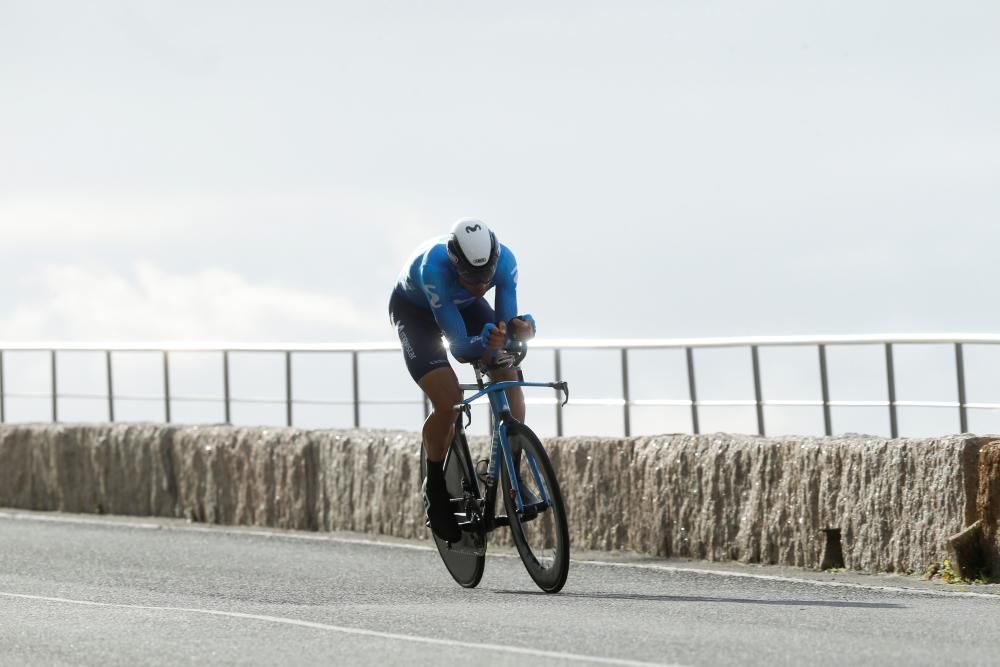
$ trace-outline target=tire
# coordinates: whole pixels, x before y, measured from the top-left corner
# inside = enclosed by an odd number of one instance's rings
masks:
[[[471,464],[471,458],[464,432],[457,424],[455,439],[445,459],[444,473],[446,487],[451,497],[457,499],[465,499],[464,503],[455,503],[456,519],[461,523],[479,518],[471,515],[473,506],[477,507],[480,496],[478,482]],[[466,588],[472,588],[478,585],[483,575],[485,564],[486,538],[484,530],[480,529],[476,530],[463,530],[461,541],[454,543],[449,543],[441,539],[431,531],[432,537],[446,568],[457,583]],[[421,446],[421,478],[426,477],[426,454]]]
[[[538,438],[527,426],[511,420],[507,422],[507,437],[515,463],[522,492],[522,499],[532,495],[541,502],[525,508],[523,515],[517,511],[506,464],[501,465],[502,492],[514,543],[527,571],[539,588],[548,593],[555,593],[562,589],[567,579],[570,555],[569,535],[564,504],[552,466]],[[545,494],[549,499],[549,505],[544,504]],[[533,460],[535,464],[533,471],[531,464]]]

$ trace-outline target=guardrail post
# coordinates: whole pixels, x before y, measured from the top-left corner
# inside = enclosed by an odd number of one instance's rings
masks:
[[[225,424],[231,424],[230,386],[229,359],[229,355],[228,350],[223,350],[223,357],[224,403]]]
[[[691,403],[691,409],[692,429],[694,434],[699,434],[699,422],[695,375],[693,353],[692,347],[685,347],[686,355],[689,395]]]
[[[352,351],[352,374],[353,396],[354,428],[360,428],[360,408],[359,385],[359,355],[357,350]]]
[[[622,348],[621,353],[622,377],[622,387],[624,403],[624,435],[626,438],[631,436],[630,415],[630,399],[627,348]]]
[[[821,392],[823,405],[824,427],[824,432],[826,436],[832,436],[832,421],[827,367],[826,346],[822,344],[818,345],[820,370]]]
[[[115,421],[114,404],[113,380],[112,354],[111,350],[106,350],[106,368],[107,380],[108,402],[108,406],[109,422],[113,423]]]
[[[763,405],[758,347],[754,344],[751,348],[752,364],[753,370],[758,434],[764,437],[765,431]]]
[[[891,438],[898,438],[898,429],[894,372],[893,352],[891,343],[886,343],[885,348],[887,379],[890,425]]]
[[[5,423],[5,399],[4,376],[4,354],[3,350],[0,350],[0,423]]]
[[[291,351],[285,351],[285,373],[286,395],[286,425],[290,428],[293,424],[293,407],[292,384],[292,374]]]
[[[170,386],[169,363],[169,352],[164,349],[162,353],[163,369],[164,405],[165,411],[165,423],[171,423],[171,401]]]
[[[955,347],[958,393],[960,428],[960,433],[968,433],[967,406],[964,367],[964,362],[963,345],[956,342]]]
[[[58,402],[57,379],[57,355],[56,350],[50,350],[50,357],[51,379],[52,401],[51,409],[52,415],[52,423],[58,423]]]
[[[558,391],[556,391],[556,426],[557,436],[563,436],[563,407]],[[561,366],[561,349],[554,349],[554,362],[555,366],[554,371],[556,383],[562,381]]]

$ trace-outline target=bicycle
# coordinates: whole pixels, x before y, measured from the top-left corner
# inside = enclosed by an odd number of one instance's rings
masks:
[[[511,415],[505,390],[514,387],[549,387],[563,392],[565,405],[570,397],[567,382],[534,383],[525,381],[519,367],[527,352],[526,343],[510,340],[504,349],[514,356],[513,367],[518,369],[518,381],[483,382],[490,369],[475,364],[476,384],[460,384],[461,390],[477,392],[455,406],[457,412],[455,436],[444,463],[445,482],[463,535],[457,543],[449,543],[433,535],[443,563],[457,583],[466,588],[476,587],[483,576],[488,534],[500,527],[509,525],[515,546],[528,573],[539,588],[548,593],[556,593],[565,585],[569,566],[569,536],[563,500],[551,463],[539,439],[530,429]],[[488,396],[493,417],[489,458],[473,466],[465,429],[471,422],[471,404],[483,396]],[[496,515],[498,480],[506,515]],[[421,471],[426,475],[425,452],[421,446]]]

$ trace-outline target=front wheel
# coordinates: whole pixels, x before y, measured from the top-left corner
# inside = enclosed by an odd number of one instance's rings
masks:
[[[569,564],[569,536],[565,510],[560,490],[551,464],[537,436],[526,426],[510,420],[506,425],[507,440],[515,466],[523,509],[518,511],[515,494],[506,465],[502,465],[502,491],[513,539],[526,570],[538,586],[547,593],[555,593],[562,589],[567,579]]]

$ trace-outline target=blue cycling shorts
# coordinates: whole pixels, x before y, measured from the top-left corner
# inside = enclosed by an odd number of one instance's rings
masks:
[[[411,377],[417,382],[430,371],[450,365],[447,356],[447,349],[442,340],[443,334],[431,311],[418,307],[394,290],[389,302],[389,319],[397,331],[402,347],[404,359]],[[496,323],[495,311],[484,298],[480,298],[460,311],[468,333],[472,335],[479,335],[486,323]]]

